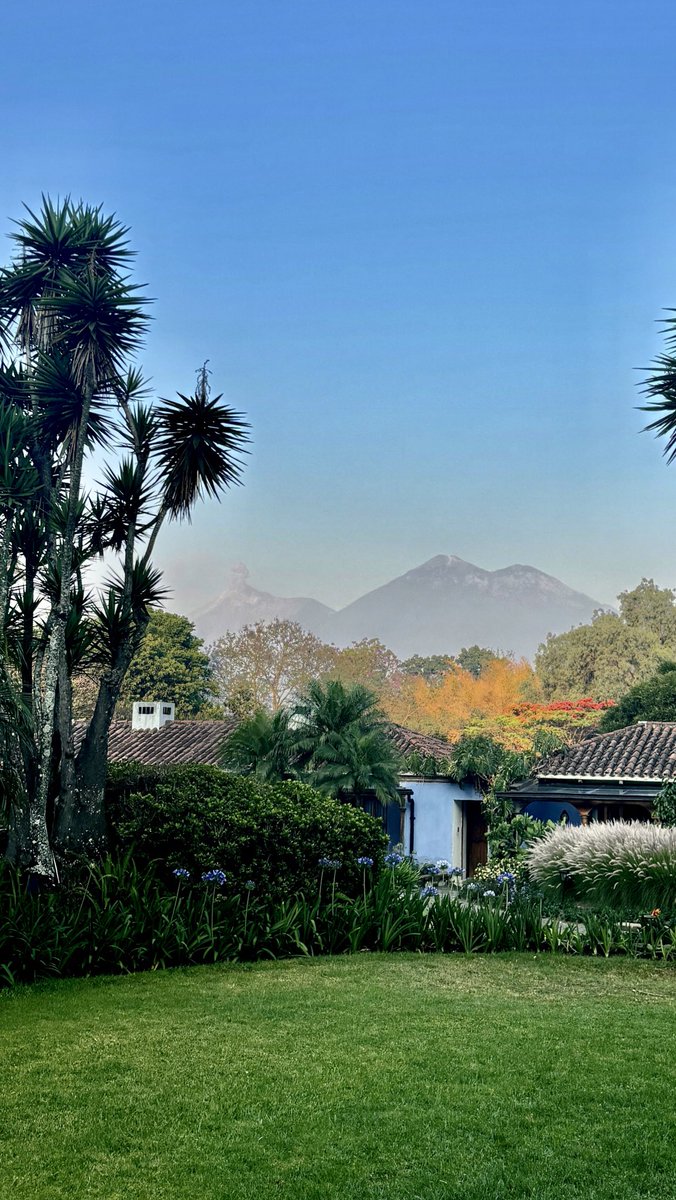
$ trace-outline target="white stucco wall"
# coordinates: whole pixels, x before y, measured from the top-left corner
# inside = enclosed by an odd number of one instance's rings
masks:
[[[420,861],[435,861],[442,858],[450,861],[453,866],[464,868],[465,861],[463,801],[478,795],[471,789],[445,779],[420,779],[406,777],[401,780],[402,785],[412,791],[415,808],[414,837],[413,855]],[[407,807],[405,826],[405,851],[409,854],[410,821]]]

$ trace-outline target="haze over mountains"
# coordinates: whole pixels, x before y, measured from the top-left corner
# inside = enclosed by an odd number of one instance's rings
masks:
[[[255,588],[248,582],[249,571],[242,563],[234,569],[229,587],[220,597],[193,616],[198,634],[210,643],[228,630],[238,630],[247,623],[279,617],[294,620],[327,641],[343,646],[364,638],[378,638],[404,659],[414,654],[455,653],[472,643],[531,658],[548,633],[559,633],[590,620],[595,610],[605,606],[531,566],[518,564],[490,572],[454,556],[438,555],[337,611],[308,597],[278,597]]]

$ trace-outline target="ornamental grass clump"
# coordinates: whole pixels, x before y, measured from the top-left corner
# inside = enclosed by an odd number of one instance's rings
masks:
[[[676,907],[676,829],[639,822],[614,821],[575,827],[559,827],[533,844],[528,853],[528,868],[532,879],[550,894],[565,895],[618,909],[634,908],[638,913],[656,908],[672,910]]]

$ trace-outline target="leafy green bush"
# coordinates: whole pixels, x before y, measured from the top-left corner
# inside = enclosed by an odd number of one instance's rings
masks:
[[[676,784],[672,782],[665,782],[662,786],[655,799],[654,808],[654,817],[661,825],[669,827],[676,827]]]
[[[388,841],[378,821],[360,809],[323,796],[309,786],[293,781],[270,784],[253,777],[241,777],[207,766],[172,767],[161,770],[127,765],[110,769],[107,803],[114,844],[121,853],[132,848],[137,863],[156,861],[166,864],[167,872],[176,867],[188,868],[194,876],[215,867],[223,869],[231,880],[241,884],[253,879],[259,894],[277,898],[316,892],[321,857],[341,863],[337,871],[338,887],[347,895],[356,895],[362,886],[362,872],[356,861],[360,857],[372,858],[377,868]]]
[[[657,908],[672,909],[676,906],[676,830],[641,822],[608,822],[576,827],[571,826],[559,827],[532,845],[528,854],[528,869],[535,882],[555,895],[565,894],[622,909],[630,906],[647,911]]]

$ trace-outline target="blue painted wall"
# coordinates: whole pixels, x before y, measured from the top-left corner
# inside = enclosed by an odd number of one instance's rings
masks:
[[[413,792],[415,818],[413,854],[420,861],[434,861],[445,858],[454,866],[464,868],[464,816],[463,801],[479,799],[479,792],[445,779],[426,779],[403,777],[400,784]],[[410,853],[409,839],[410,833],[410,809],[407,804],[404,846],[406,853]]]
[[[550,821],[559,823],[564,813],[567,817],[568,821],[571,825],[581,825],[581,818],[579,812],[573,805],[559,801],[534,801],[526,806],[522,811],[535,819],[545,822]]]

